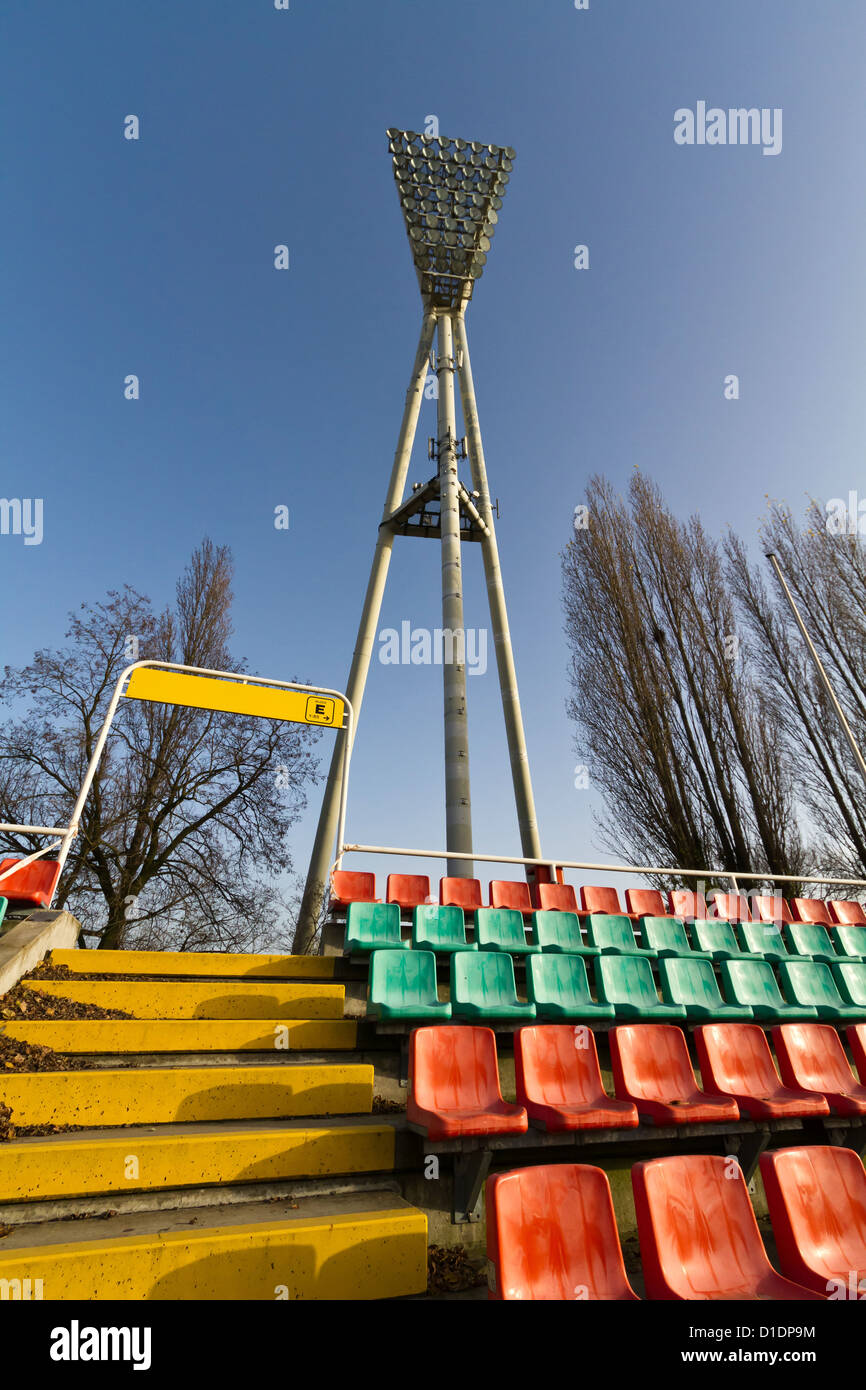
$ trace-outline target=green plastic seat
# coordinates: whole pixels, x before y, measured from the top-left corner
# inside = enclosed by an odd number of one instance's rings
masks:
[[[768,961],[782,961],[791,959],[778,923],[755,923],[738,923],[737,928],[745,950],[749,955],[756,956]]]
[[[368,903],[354,902],[348,905],[346,918],[345,953],[369,952],[382,948],[405,949],[411,944],[401,938],[400,907],[396,904]]]
[[[841,953],[835,949],[834,943],[826,927],[816,924],[791,923],[784,926],[785,935],[791,952],[794,957],[809,958],[831,963],[844,959]],[[858,955],[848,958],[853,961],[858,960]]]
[[[693,937],[701,951],[712,957],[713,960],[735,959],[760,960],[765,957],[746,952],[742,949],[732,925],[726,921],[715,919],[696,919],[692,924]]]
[[[650,1021],[679,1021],[687,1018],[685,1006],[660,1002],[649,960],[641,955],[601,955],[595,963],[595,976],[598,996],[601,1001],[614,1006],[617,1018]]]
[[[8,907],[8,900],[4,897],[0,897],[0,924],[2,924],[4,918]]]
[[[730,1002],[751,1007],[755,1020],[780,1022],[817,1018],[817,1010],[811,1006],[800,1006],[788,1002],[780,990],[769,960],[730,960],[720,962],[719,966],[724,996]]]
[[[451,1001],[453,1014],[463,1017],[494,1019],[533,1019],[537,1016],[534,1003],[521,1003],[517,998],[513,960],[509,954],[496,951],[480,951],[476,953],[460,952],[451,955]]]
[[[381,949],[373,951],[370,957],[367,1016],[384,1020],[421,1019],[448,1020],[452,1013],[451,1004],[438,1001],[436,977],[436,959],[433,952],[411,950]]]
[[[535,954],[527,961],[527,990],[529,1001],[535,1004],[538,1017],[565,1020],[613,1019],[616,1013],[612,1005],[593,1001],[588,982],[585,960],[581,956],[557,953]]]
[[[463,909],[454,905],[446,906],[425,904],[416,906],[413,912],[412,947],[417,950],[426,950],[442,954],[458,951],[476,951],[478,946],[473,942],[467,942]]]
[[[863,1008],[856,1005],[847,1004],[840,993],[830,968],[826,963],[812,960],[792,960],[779,965],[779,971],[784,993],[789,1001],[799,1006],[814,1006],[820,1019],[853,1022],[863,1020],[864,1016]]]
[[[855,925],[840,925],[833,927],[831,936],[838,948],[837,956],[830,961],[831,965],[840,960],[846,960],[858,963],[866,960],[866,928]]]
[[[858,1006],[863,1010],[862,1017],[866,1020],[866,962],[852,964],[841,961],[831,966],[831,971],[843,999],[845,1003]]]
[[[599,954],[598,948],[584,943],[578,916],[574,913],[566,911],[540,910],[532,913],[532,937],[538,948],[545,952],[570,954],[593,958]]]
[[[673,917],[642,916],[641,921],[642,936],[648,947],[656,952],[659,957],[691,957],[708,961],[712,958],[711,953],[700,950],[693,950],[682,919]]]
[[[620,915],[592,913],[587,918],[587,932],[590,944],[598,948],[602,955],[632,955],[656,960],[657,954],[656,950],[638,947],[631,923],[627,917]]]
[[[526,955],[540,950],[540,947],[527,941],[523,916],[521,912],[515,909],[487,908],[475,909],[475,936],[479,950],[503,952],[513,955]]]
[[[684,1005],[688,1020],[727,1022],[751,1020],[754,1016],[751,1006],[726,1002],[720,993],[712,961],[691,956],[687,957],[665,957],[659,960],[659,974],[662,998],[666,1003]]]

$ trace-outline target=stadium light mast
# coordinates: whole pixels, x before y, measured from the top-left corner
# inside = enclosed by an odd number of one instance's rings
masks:
[[[465,312],[476,282],[482,276],[515,155],[511,148],[393,129],[387,131],[395,178],[423,303],[423,320],[346,690],[357,717],[361,708],[395,535],[439,540],[441,545],[446,815],[446,850],[466,854],[472,847],[462,570],[462,542],[480,542],[483,560],[523,856],[538,859],[541,853],[517,683],[466,332]],[[336,833],[345,732],[335,746],[314,845],[293,950],[302,954],[310,945],[324,896]],[[437,437],[431,448],[438,472],[404,500],[405,485],[429,363],[433,365],[438,381]],[[447,873],[458,878],[474,876],[471,859],[449,859]],[[466,438],[456,436],[455,375],[459,384]],[[472,479],[471,493],[459,479],[459,460],[468,457]]]

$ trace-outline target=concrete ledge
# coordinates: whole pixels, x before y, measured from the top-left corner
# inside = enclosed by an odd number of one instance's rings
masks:
[[[0,936],[0,996],[11,989],[26,973],[32,969],[53,949],[74,949],[82,926],[70,912],[38,910],[30,914],[19,924]]]

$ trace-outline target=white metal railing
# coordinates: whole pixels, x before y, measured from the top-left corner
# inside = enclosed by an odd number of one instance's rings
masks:
[[[7,824],[0,824],[0,832],[56,836],[51,843],[16,862],[0,876],[0,882],[55,848],[59,848],[58,860],[61,873],[73,841],[77,835],[82,813],[107,741],[109,731],[126,684],[135,670],[142,668],[153,668],[231,680],[243,685],[267,686],[336,698],[344,703],[346,715],[345,729],[348,735],[343,765],[337,845],[342,844],[345,832],[349,769],[353,740],[354,710],[351,702],[343,692],[244,673],[222,671],[154,660],[141,660],[128,665],[118,678],[67,827],[47,827]]]

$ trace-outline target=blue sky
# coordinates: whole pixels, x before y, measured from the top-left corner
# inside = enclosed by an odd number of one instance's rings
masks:
[[[394,0],[293,0],[285,13],[266,0],[84,0],[76,6],[6,1],[0,26],[4,180],[2,495],[44,499],[43,544],[0,535],[3,664],[62,640],[67,608],[128,581],[162,604],[202,535],[232,546],[236,562],[235,650],[262,674],[344,686],[420,320],[420,302],[387,154],[386,127],[419,128],[434,114],[443,133],[515,146],[517,159],[486,271],[469,312],[470,342],[507,591],[543,847],[560,857],[604,858],[593,824],[596,792],[574,789],[574,735],[569,723],[558,560],[589,473],[602,471],[624,485],[635,463],[657,480],[679,515],[698,511],[717,535],[730,523],[754,539],[767,494],[798,504],[862,487],[866,309],[862,260],[865,7],[856,0],[594,1],[581,13],[567,0],[442,0],[436,7]],[[444,835],[440,669],[373,664],[357,741],[348,829],[352,840],[442,846]],[[469,682],[475,845],[492,852],[520,853],[494,666]],[[697,104],[783,108],[783,151],[674,144],[674,111]],[[438,548],[397,540],[381,627],[440,625]],[[487,624],[479,553],[466,553],[466,626]],[[426,437],[435,430],[434,402],[424,402],[411,480],[427,479]],[[296,868],[305,869],[319,798],[290,844]],[[290,246],[290,270],[273,269],[275,244]],[[575,244],[590,246],[590,270],[573,269]],[[140,376],[141,400],[124,400],[126,374]],[[141,118],[139,141],[122,138],[125,115]],[[724,400],[726,374],[740,376],[740,400]],[[277,504],[292,514],[288,533],[272,527]]]

